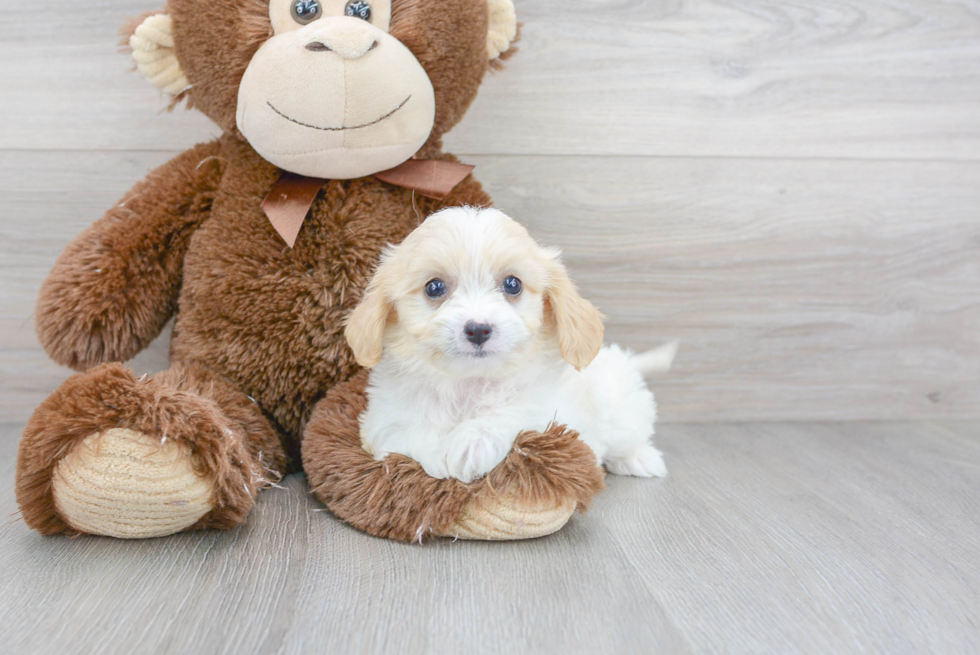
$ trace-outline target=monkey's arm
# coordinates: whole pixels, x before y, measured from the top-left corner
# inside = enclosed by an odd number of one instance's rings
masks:
[[[152,172],[129,192],[120,203],[78,237],[62,253],[41,288],[36,311],[36,329],[40,342],[54,361],[80,371],[106,361],[126,361],[143,349],[159,334],[175,310],[182,277],[183,260],[193,231],[209,216],[211,205],[224,169],[219,140],[192,148]]]

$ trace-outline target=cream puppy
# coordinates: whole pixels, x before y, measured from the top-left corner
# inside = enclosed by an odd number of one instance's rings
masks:
[[[361,303],[350,315],[345,333],[359,364],[372,369],[368,390],[369,406],[361,418],[361,438],[365,449],[379,459],[398,452],[417,460],[430,476],[471,481],[485,475],[506,457],[520,431],[543,431],[553,421],[575,430],[612,474],[661,477],[667,473],[661,454],[651,443],[656,412],[653,396],[644,383],[642,373],[669,368],[675,344],[636,357],[616,346],[603,347],[602,315],[578,294],[561,263],[559,250],[539,247],[523,227],[499,211],[464,207],[448,209],[431,216],[400,245],[387,249]]]

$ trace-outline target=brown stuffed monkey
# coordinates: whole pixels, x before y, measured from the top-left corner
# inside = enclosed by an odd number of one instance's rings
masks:
[[[163,11],[138,22],[128,39],[140,71],[166,92],[205,113],[224,130],[221,138],[186,151],[152,173],[64,250],[41,290],[36,316],[38,338],[55,361],[79,371],[42,403],[26,426],[17,457],[17,498],[27,525],[44,534],[96,534],[127,538],[154,537],[191,529],[232,527],[245,521],[258,493],[288,472],[304,470],[316,495],[339,517],[372,534],[403,540],[440,536],[492,539],[536,537],[557,530],[603,487],[603,474],[590,450],[559,425],[543,433],[522,433],[507,459],[483,479],[471,484],[429,478],[416,462],[399,455],[376,461],[361,448],[358,429],[366,379],[343,338],[344,319],[357,303],[385,245],[399,242],[427,215],[446,206],[491,204],[469,169],[441,150],[441,137],[463,117],[488,69],[511,54],[518,27],[510,0],[171,0]],[[140,379],[121,363],[146,347],[175,315],[169,369]]]

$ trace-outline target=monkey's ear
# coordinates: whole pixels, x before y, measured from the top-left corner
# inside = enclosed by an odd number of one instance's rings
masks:
[[[173,96],[178,96],[188,89],[190,85],[175,56],[172,23],[169,14],[152,14],[140,23],[130,37],[128,42],[140,73],[154,85]]]
[[[517,39],[518,25],[515,7],[512,0],[488,0],[489,10],[489,27],[487,39],[488,56],[490,61],[496,61],[511,48],[512,43]]]

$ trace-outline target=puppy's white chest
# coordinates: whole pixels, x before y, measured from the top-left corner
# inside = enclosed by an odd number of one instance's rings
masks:
[[[480,418],[489,414],[495,414],[507,408],[526,402],[530,391],[522,385],[499,380],[478,378],[471,378],[458,381],[448,389],[431,397],[435,405],[432,409],[435,416],[441,415],[441,423],[450,430],[456,425],[465,421]]]

